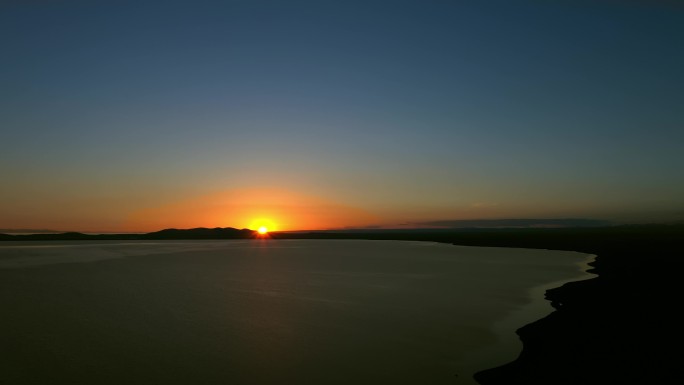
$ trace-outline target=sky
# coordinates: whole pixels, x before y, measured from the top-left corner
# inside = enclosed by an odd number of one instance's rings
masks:
[[[517,218],[592,218],[622,222],[684,220],[684,2],[596,0],[360,1],[173,1],[12,0],[0,2],[0,228],[43,228],[84,231],[151,231],[169,227],[251,227],[267,224],[274,230],[316,229],[373,226],[418,226],[435,221]]]

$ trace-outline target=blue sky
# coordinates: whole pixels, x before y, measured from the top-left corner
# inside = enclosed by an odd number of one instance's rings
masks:
[[[142,2],[36,1],[0,4],[0,38],[4,54],[0,66],[0,176],[0,227],[51,227],[87,229],[133,229],[136,213],[233,191],[286,191],[366,212],[365,220],[384,225],[435,220],[519,217],[585,217],[622,220],[667,220],[684,218],[684,128],[684,71],[684,7],[669,2],[569,1],[151,1]],[[179,216],[168,225],[184,226]]]

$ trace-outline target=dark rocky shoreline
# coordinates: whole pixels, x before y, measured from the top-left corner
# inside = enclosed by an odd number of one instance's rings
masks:
[[[475,380],[484,385],[511,384],[583,384],[652,383],[665,384],[679,381],[678,361],[672,351],[679,347],[674,339],[679,335],[680,319],[676,293],[679,272],[678,263],[682,256],[681,247],[672,240],[662,239],[652,241],[627,239],[619,245],[598,245],[594,248],[577,250],[597,254],[592,270],[598,277],[583,281],[571,282],[546,292],[546,297],[556,310],[546,317],[523,327],[517,331],[523,344],[523,351],[513,363],[476,373]]]

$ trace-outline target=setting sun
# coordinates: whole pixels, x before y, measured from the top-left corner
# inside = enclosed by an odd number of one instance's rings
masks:
[[[270,231],[276,231],[281,229],[273,220],[268,217],[259,217],[252,219],[247,228],[252,229],[256,229],[257,233],[261,235],[266,235]]]

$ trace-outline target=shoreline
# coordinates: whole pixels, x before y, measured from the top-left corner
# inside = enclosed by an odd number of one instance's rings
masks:
[[[675,279],[670,257],[682,253],[674,251],[674,244],[662,245],[654,250],[646,246],[633,244],[620,247],[613,246],[603,249],[591,265],[596,277],[580,281],[572,281],[546,291],[544,297],[555,310],[546,316],[519,328],[516,332],[523,345],[520,355],[512,362],[476,373],[474,377],[480,385],[494,385],[515,383],[534,384],[597,384],[620,383],[671,383],[680,365],[675,366],[675,358],[667,352],[666,345],[675,335],[681,316],[676,315],[675,298],[673,298]],[[652,254],[659,255],[646,264],[642,267],[639,261]]]
[[[527,293],[530,302],[516,309],[503,318],[492,325],[492,330],[499,339],[497,343],[484,349],[474,352],[471,359],[467,360],[465,366],[469,368],[468,372],[472,375],[488,369],[492,366],[485,366],[480,362],[491,362],[499,367],[512,361],[522,352],[524,345],[516,333],[518,329],[530,323],[547,316],[555,310],[544,295],[547,291],[571,282],[587,280],[596,276],[588,271],[591,267],[591,263],[595,260],[596,256],[591,254],[577,253],[586,255],[585,260],[576,264],[578,275],[571,278],[556,280],[530,288]]]

